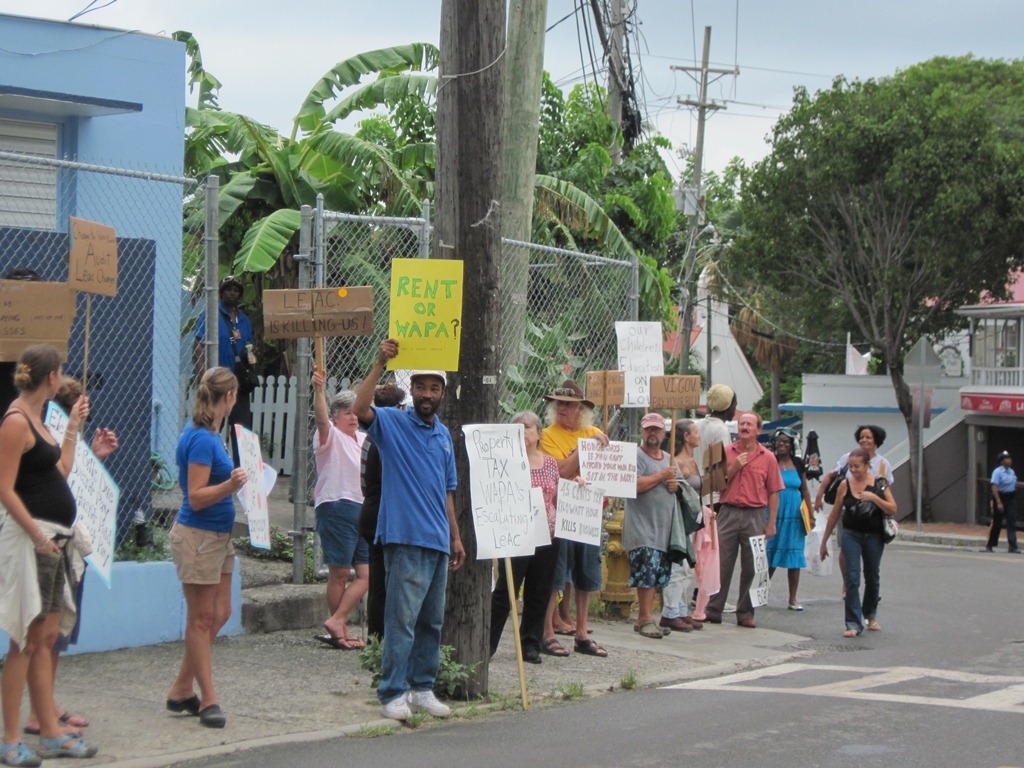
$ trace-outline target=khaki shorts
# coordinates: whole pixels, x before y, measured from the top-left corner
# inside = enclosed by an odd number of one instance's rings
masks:
[[[63,548],[56,554],[36,552],[37,575],[41,601],[41,614],[45,616],[45,614],[62,611],[64,603],[64,590],[66,579],[66,558]]]
[[[179,580],[184,584],[196,584],[203,585],[218,584],[224,574],[230,574],[234,571],[235,551],[232,544],[230,532],[219,533],[191,527],[175,522],[169,534],[172,557],[176,567]]]

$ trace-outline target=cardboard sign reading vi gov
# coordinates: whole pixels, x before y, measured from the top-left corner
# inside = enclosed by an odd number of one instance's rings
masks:
[[[264,329],[266,338],[304,338],[372,335],[374,328],[372,287],[327,288],[265,290],[263,296]]]
[[[668,376],[654,376],[650,378],[650,407],[656,409],[693,409],[699,407],[701,391],[701,378],[697,375],[672,375]]]

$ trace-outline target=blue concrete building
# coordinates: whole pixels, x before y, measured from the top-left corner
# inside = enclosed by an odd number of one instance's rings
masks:
[[[118,515],[122,535],[128,529],[133,512],[151,507],[150,450],[155,449],[173,464],[174,447],[183,421],[181,394],[182,200],[193,188],[182,181],[186,60],[184,45],[164,36],[0,14],[0,214],[0,277],[20,265],[37,270],[46,281],[65,282],[68,275],[68,216],[74,216],[114,227],[118,237],[118,296],[89,298],[88,374],[94,425],[113,426],[122,446],[106,463],[122,492]],[[113,595],[95,577],[87,583],[83,645],[88,651],[177,638],[182,622],[181,610],[156,610],[175,625],[173,632],[156,626],[150,638],[120,622],[133,619],[107,613],[108,607],[129,604],[115,595],[119,589],[130,589],[137,604],[164,607],[175,581],[173,566],[162,564],[123,564],[112,580]],[[86,364],[86,297],[80,293],[65,371],[81,376]],[[130,641],[88,635],[119,629]],[[156,591],[148,604],[145,591],[151,583]],[[89,596],[103,604],[92,609]]]

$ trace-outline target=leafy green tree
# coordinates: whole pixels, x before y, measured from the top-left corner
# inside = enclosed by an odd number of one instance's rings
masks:
[[[824,328],[846,319],[872,346],[887,367],[910,435],[912,463],[916,461],[917,434],[911,427],[911,395],[903,376],[903,356],[919,338],[940,336],[962,325],[954,310],[985,295],[1006,297],[1008,273],[1024,263],[1024,207],[1024,63],[963,58],[936,58],[884,79],[860,81],[837,78],[831,89],[813,94],[797,88],[792,109],[774,127],[771,154],[753,167],[743,186],[741,208],[744,232],[732,254],[730,268],[800,299],[790,306]]]

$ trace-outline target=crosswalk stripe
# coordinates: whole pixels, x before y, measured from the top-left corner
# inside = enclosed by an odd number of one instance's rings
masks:
[[[984,675],[953,670],[905,667],[877,669],[840,665],[814,665],[793,662],[721,677],[691,681],[666,687],[667,690],[699,690],[736,691],[833,697],[906,704],[915,704],[975,710],[1024,713],[1024,677]],[[997,687],[995,690],[964,698],[883,692],[876,689],[930,678],[968,685],[983,685]],[[820,684],[809,684],[802,687],[770,685],[760,681],[773,680],[805,671],[844,674],[851,673],[858,676]]]

